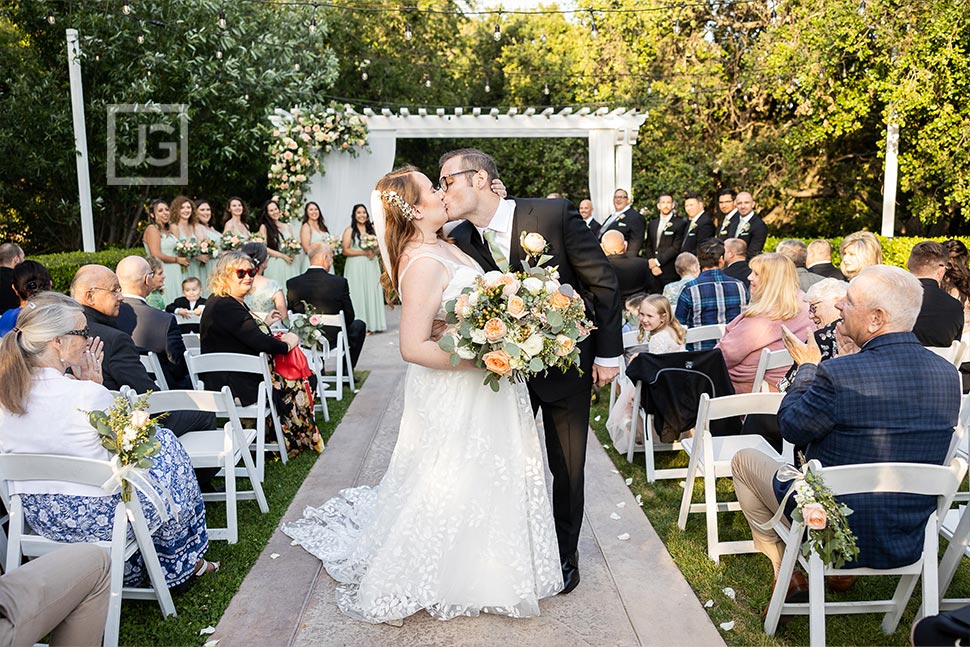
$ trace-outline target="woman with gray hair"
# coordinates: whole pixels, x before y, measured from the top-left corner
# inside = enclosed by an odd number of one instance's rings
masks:
[[[848,289],[848,282],[830,278],[826,278],[811,285],[804,298],[809,305],[809,315],[817,328],[814,334],[816,342],[821,352],[823,361],[841,355],[849,354],[859,351],[851,340],[838,334],[836,328],[841,319],[841,314],[835,305],[844,299]],[[778,384],[779,391],[785,391],[793,379],[798,365],[793,365],[790,371]]]

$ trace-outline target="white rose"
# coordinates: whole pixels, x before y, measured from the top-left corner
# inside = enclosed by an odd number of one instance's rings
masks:
[[[524,369],[526,365],[523,359],[517,357],[510,360],[510,368],[513,370],[520,370]]]
[[[480,329],[473,329],[471,332],[471,339],[473,343],[478,344],[486,344],[487,340],[484,330]]]
[[[539,255],[546,249],[546,241],[539,233],[530,233],[525,235],[521,243],[524,250],[531,255]]]
[[[486,272],[482,278],[486,286],[490,288],[496,287],[499,283],[499,279],[503,276],[503,273],[498,271],[493,270],[493,271]]]
[[[533,277],[528,277],[523,281],[522,286],[531,294],[535,295],[542,291],[543,287],[543,283],[540,279]]]
[[[462,318],[468,318],[474,313],[474,309],[472,305],[468,304],[462,308],[459,314]]]
[[[546,281],[544,286],[546,293],[551,295],[559,290],[559,284],[554,281]]]
[[[456,351],[459,357],[463,359],[468,360],[474,359],[478,355],[475,351],[469,348],[465,347],[458,347]]]
[[[541,353],[543,349],[543,338],[541,335],[533,334],[523,342],[519,344],[519,348],[531,358]]]
[[[468,294],[468,304],[472,306],[476,305],[478,301],[479,297],[479,293],[477,291],[473,291]]]

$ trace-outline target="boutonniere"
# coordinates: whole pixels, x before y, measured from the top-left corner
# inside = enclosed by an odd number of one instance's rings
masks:
[[[528,267],[528,260],[533,260],[537,268],[552,258],[552,256],[545,253],[550,247],[545,239],[541,234],[534,232],[527,232],[523,231],[520,236],[520,245],[525,253],[527,261],[523,263]]]
[[[693,220],[690,224],[688,232],[689,233],[693,232],[696,228],[697,226],[697,222]]]
[[[621,220],[621,221],[626,218],[625,212],[620,212],[622,213],[617,214],[617,220]]]
[[[736,232],[736,236],[739,237],[745,233],[749,230],[749,224],[750,223],[746,222],[739,225],[738,229]]]

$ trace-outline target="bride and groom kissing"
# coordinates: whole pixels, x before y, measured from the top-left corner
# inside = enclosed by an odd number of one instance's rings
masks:
[[[337,602],[343,613],[367,622],[396,624],[421,609],[440,619],[485,612],[525,618],[539,614],[538,599],[572,591],[580,582],[578,546],[583,514],[584,469],[592,384],[605,385],[617,375],[622,348],[619,295],[615,273],[573,204],[563,199],[503,199],[491,190],[498,173],[494,160],[479,149],[461,149],[442,156],[438,187],[413,166],[390,172],[378,182],[372,201],[375,224],[385,240],[385,266],[402,299],[400,342],[402,356],[409,364],[398,440],[388,468],[379,486],[348,488],[319,508],[307,508],[303,519],[284,525],[284,532],[321,560],[337,583]],[[484,272],[497,269],[507,260],[510,271],[521,270],[527,253],[517,243],[525,233],[538,233],[547,241],[548,266],[557,266],[561,283],[570,285],[581,295],[596,329],[580,345],[580,370],[552,370],[523,384],[504,382],[497,392],[483,386],[481,370],[465,359],[456,368],[434,340],[435,323],[443,318],[443,306]],[[552,474],[552,502],[548,501],[544,462],[534,419],[541,409],[549,469]],[[447,221],[463,220],[445,238],[441,232]]]

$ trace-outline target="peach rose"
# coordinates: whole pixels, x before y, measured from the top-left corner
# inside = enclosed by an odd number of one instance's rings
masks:
[[[512,295],[508,297],[507,311],[509,315],[518,319],[524,316],[527,312],[526,305],[522,298],[515,295]]]
[[[809,528],[815,530],[821,530],[825,528],[827,524],[827,515],[822,505],[818,503],[810,503],[803,506],[801,510],[804,523]]]
[[[556,337],[557,348],[555,353],[559,356],[565,356],[572,352],[575,347],[575,341],[571,338],[559,333]]]
[[[498,280],[498,284],[503,285],[503,296],[507,297],[516,294],[520,286],[520,282],[511,274],[505,273]]]
[[[483,328],[486,337],[488,341],[493,342],[500,340],[507,334],[508,329],[505,323],[495,317],[486,322]]]
[[[149,414],[145,411],[141,410],[137,410],[132,412],[131,417],[131,425],[135,428],[141,428],[145,426],[149,422],[150,418]]]
[[[511,370],[510,355],[502,350],[497,350],[485,354],[483,357],[487,370],[500,375],[507,375]]]
[[[571,303],[571,299],[560,291],[556,291],[550,295],[550,303],[553,307],[564,308],[568,307]]]
[[[539,233],[529,233],[523,235],[521,242],[522,247],[529,255],[538,255],[544,253],[546,246],[546,240]]]
[[[467,316],[466,309],[470,308],[468,296],[465,294],[460,294],[456,299],[454,311],[458,316],[463,318]]]

